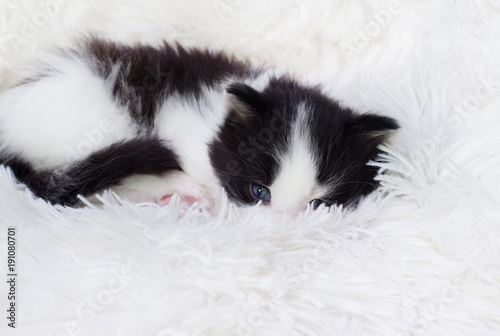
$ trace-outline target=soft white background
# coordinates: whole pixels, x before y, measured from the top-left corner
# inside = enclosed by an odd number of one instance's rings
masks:
[[[380,190],[364,200],[355,212],[308,213],[294,219],[272,215],[260,208],[250,212],[229,209],[218,218],[148,205],[122,204],[107,194],[105,208],[64,209],[51,207],[16,185],[8,171],[0,167],[0,268],[6,275],[7,227],[17,227],[18,317],[16,330],[6,328],[7,283],[0,281],[0,334],[5,335],[225,335],[500,335],[500,9],[497,0],[370,1],[152,0],[21,0],[0,0],[0,89],[5,90],[23,75],[23,66],[52,47],[70,45],[73,37],[90,32],[125,41],[179,41],[186,45],[222,49],[253,62],[276,66],[312,82],[322,83],[326,92],[361,111],[378,111],[398,119],[402,127],[389,146]]]

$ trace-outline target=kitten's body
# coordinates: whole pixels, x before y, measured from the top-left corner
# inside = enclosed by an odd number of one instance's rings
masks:
[[[237,204],[252,204],[259,200],[281,210],[296,211],[304,208],[310,201],[318,199],[328,204],[336,203],[351,204],[374,189],[376,169],[365,164],[378,156],[377,145],[384,141],[388,131],[398,127],[392,119],[369,114],[357,115],[321,94],[318,89],[300,85],[287,77],[273,75],[272,71],[257,69],[219,53],[170,47],[126,46],[91,38],[80,49],[62,52],[45,61],[34,75],[0,96],[0,162],[10,166],[18,178],[25,183],[38,195],[54,203],[75,204],[78,194],[89,196],[111,186],[119,193],[135,201],[153,201],[166,205],[173,193],[179,193],[188,204],[196,200],[209,207],[216,207],[221,187],[225,189],[230,199]],[[270,198],[261,192],[270,191]]]

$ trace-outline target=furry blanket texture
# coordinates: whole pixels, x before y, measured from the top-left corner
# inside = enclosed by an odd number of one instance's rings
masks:
[[[133,204],[105,192],[102,207],[90,206],[76,209],[51,206],[16,183],[9,169],[0,166],[0,268],[4,275],[0,284],[0,334],[57,336],[92,335],[121,336],[150,335],[160,336],[335,335],[500,335],[500,59],[500,6],[498,0],[370,0],[330,1],[310,0],[247,1],[239,0],[0,0],[0,89],[5,90],[23,75],[23,67],[47,49],[70,45],[75,37],[92,32],[118,40],[157,43],[162,40],[226,51],[258,63],[276,66],[310,82],[320,82],[327,93],[360,111],[378,111],[397,119],[402,126],[386,149],[387,163],[381,164],[380,189],[362,201],[354,211],[336,209],[303,213],[295,218],[270,213],[261,207],[244,211],[228,205],[218,218],[193,209],[183,212],[174,205],[162,208],[152,204]]]

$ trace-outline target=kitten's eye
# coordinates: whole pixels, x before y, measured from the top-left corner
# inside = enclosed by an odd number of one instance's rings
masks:
[[[320,205],[325,204],[326,206],[326,201],[321,199],[315,199],[310,202],[310,203],[313,209],[317,209]]]
[[[261,185],[255,184],[250,184],[250,191],[255,200],[260,201],[264,201],[262,202],[266,203],[270,202],[271,198],[271,194],[268,188],[265,187]]]

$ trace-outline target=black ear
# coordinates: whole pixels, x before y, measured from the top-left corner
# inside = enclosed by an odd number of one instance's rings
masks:
[[[398,129],[399,125],[396,120],[389,117],[377,115],[376,114],[366,113],[367,114],[358,115],[354,116],[346,125],[346,132],[349,134],[357,135],[362,137],[368,139],[380,142],[384,141],[390,134],[390,131]]]
[[[229,111],[229,116],[238,121],[245,123],[260,116],[266,109],[267,104],[266,100],[262,94],[247,84],[241,83],[233,83],[227,87],[228,99],[227,104]]]

